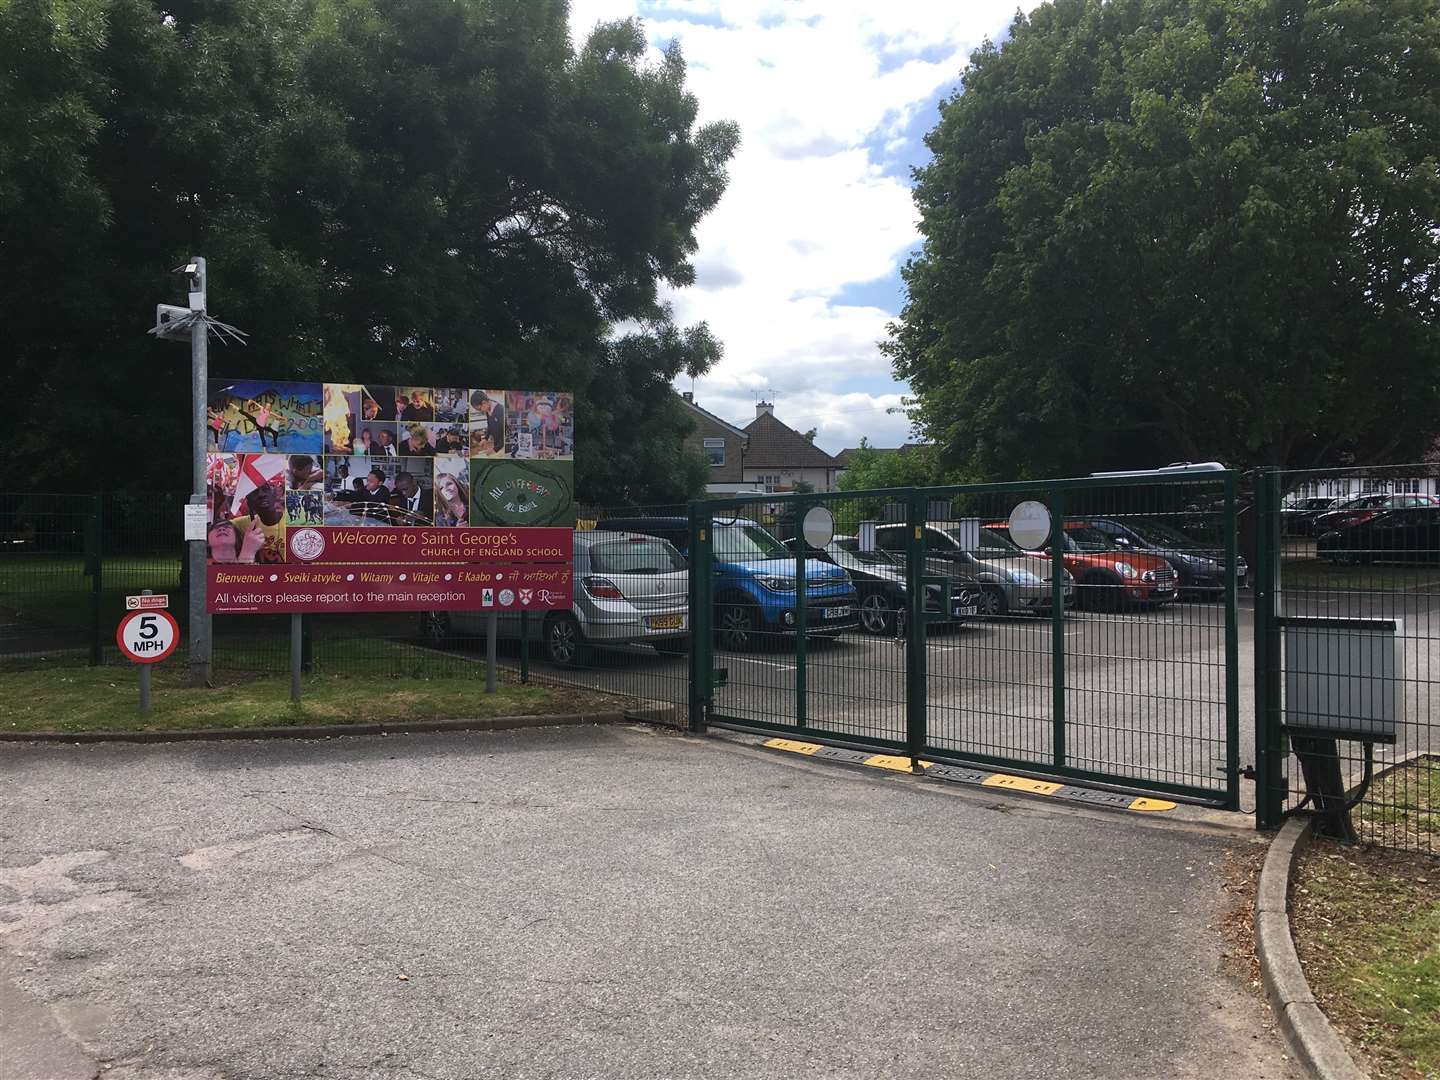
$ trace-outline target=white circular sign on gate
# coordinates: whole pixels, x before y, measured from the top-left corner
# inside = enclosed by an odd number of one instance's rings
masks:
[[[1051,529],[1051,516],[1046,506],[1039,501],[1027,500],[1019,503],[1012,510],[1008,520],[1008,528],[1011,540],[1021,548],[1032,550],[1041,548],[1049,537]]]
[[[142,610],[129,612],[122,620],[117,630],[116,640],[121,650],[129,660],[140,663],[154,663],[165,659],[173,652],[179,641],[180,635],[178,623],[167,610]]]
[[[834,521],[832,513],[824,506],[814,506],[807,511],[803,519],[802,534],[807,545],[818,550],[824,549],[834,537]]]

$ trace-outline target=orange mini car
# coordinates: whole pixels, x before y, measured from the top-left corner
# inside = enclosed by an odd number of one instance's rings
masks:
[[[1178,595],[1176,571],[1164,557],[1141,552],[1117,550],[1106,534],[1082,522],[1068,522],[1064,531],[1064,566],[1076,582],[1076,606],[1086,610],[1117,611],[1129,605],[1158,605],[1175,601]],[[1008,522],[987,523],[984,528],[1011,545]],[[1028,553],[1043,558],[1049,558],[1048,550],[1035,550]]]

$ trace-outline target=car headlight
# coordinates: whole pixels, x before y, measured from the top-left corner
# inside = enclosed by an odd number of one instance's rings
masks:
[[[796,581],[795,577],[771,576],[762,576],[755,578],[760,585],[768,590],[778,592],[796,592]]]
[[[1009,580],[1013,583],[1024,585],[1037,585],[1041,584],[1041,579],[1036,575],[1030,571],[1021,569],[1009,572]]]
[[[1114,563],[1114,569],[1123,577],[1132,579],[1138,576],[1136,569],[1130,564],[1122,561]]]

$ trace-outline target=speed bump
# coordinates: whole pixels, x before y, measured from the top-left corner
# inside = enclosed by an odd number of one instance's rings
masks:
[[[1065,783],[1040,780],[970,767],[919,760],[918,764],[926,775],[974,786],[1004,789],[1066,801],[1146,813],[1166,812],[1176,809],[1176,802]],[[762,744],[771,749],[905,773],[912,773],[910,756],[890,754],[873,754],[811,742],[782,738],[769,738]]]

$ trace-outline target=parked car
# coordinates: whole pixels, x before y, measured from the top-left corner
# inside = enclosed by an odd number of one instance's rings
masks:
[[[1317,515],[1313,527],[1317,536],[1323,533],[1365,523],[1386,510],[1440,505],[1440,499],[1427,494],[1377,494],[1360,495],[1347,500],[1334,509]]]
[[[684,559],[673,545],[662,538],[625,531],[599,530],[574,533],[572,609],[529,617],[529,637],[540,642],[544,658],[561,667],[585,664],[593,646],[648,644],[665,653],[683,653],[687,648],[689,629],[688,600],[688,572]],[[483,636],[490,611],[424,612],[421,624],[422,636],[436,644],[454,636]],[[501,639],[519,639],[522,622],[517,612],[499,612],[497,623]]]
[[[1224,594],[1226,579],[1223,554],[1163,522],[1141,518],[1120,520],[1098,518],[1076,519],[1075,523],[1088,525],[1108,536],[1116,548],[1127,551],[1142,551],[1164,557],[1177,572],[1180,594],[1216,598]],[[1237,587],[1244,587],[1248,573],[1248,566],[1243,558],[1237,555],[1236,567]]]
[[[1298,536],[1315,536],[1315,520],[1321,514],[1334,508],[1339,500],[1333,497],[1310,497],[1296,499],[1281,506],[1281,527],[1283,535]]]
[[[1117,611],[1129,604],[1158,605],[1173,602],[1178,595],[1176,572],[1167,560],[1157,555],[1120,550],[1105,533],[1087,526],[1067,523],[1064,529],[1064,567],[1074,576],[1077,587],[1077,606],[1089,610]],[[995,522],[985,526],[1010,541],[1007,522]],[[1047,552],[1035,551],[1030,554],[1049,559]]]
[[[794,633],[797,623],[795,556],[762,527],[749,518],[716,518],[712,530],[716,641],[732,652],[755,648],[769,635]],[[805,562],[807,632],[811,636],[834,637],[858,624],[858,594],[845,570],[828,561],[808,557]],[[648,533],[668,540],[688,557],[689,519],[677,516],[652,518],[616,518],[597,521],[597,528]]]
[[[867,633],[904,635],[907,607],[906,568],[883,551],[860,551],[858,541],[854,536],[835,537],[823,550],[808,548],[817,557],[832,562],[846,570],[855,585],[859,599],[859,627]],[[957,572],[953,565],[940,560],[927,560],[925,575],[947,578],[948,586],[944,591],[932,584],[926,588],[926,608],[936,622],[961,623],[977,615],[980,587],[974,578]],[[785,542],[792,552],[805,541],[797,538]]]
[[[987,616],[1001,616],[1014,612],[1041,612],[1051,610],[1053,596],[1049,560],[1026,553],[1006,540],[999,541],[1002,546],[986,546],[982,537],[981,551],[972,553],[963,548],[960,529],[926,526],[924,532],[927,555],[950,563],[974,578],[980,586],[980,613]],[[903,563],[908,539],[908,526],[902,524],[878,525],[875,545]],[[1062,586],[1065,604],[1074,603],[1074,582],[1067,571]]]
[[[1379,514],[1367,521],[1324,533],[1317,540],[1317,551],[1320,556],[1336,563],[1366,564],[1374,562],[1399,562],[1440,563],[1440,504],[1389,510]]]

